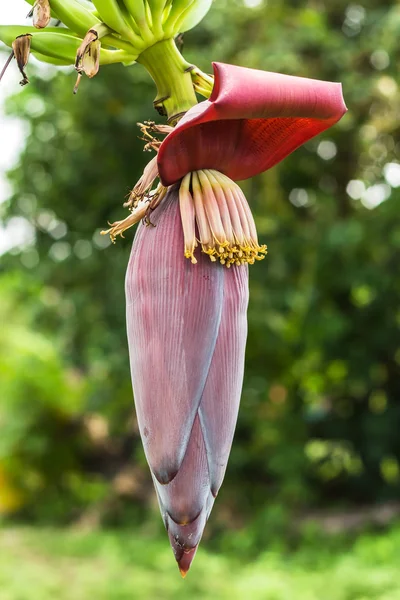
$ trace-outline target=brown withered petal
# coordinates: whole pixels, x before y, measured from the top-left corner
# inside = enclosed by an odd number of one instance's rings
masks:
[[[98,39],[98,33],[94,30],[89,30],[77,51],[75,65],[76,70],[80,73],[84,72],[90,78],[96,75],[99,69],[101,43]]]
[[[74,94],[77,93],[79,84],[83,73],[85,73],[90,79],[98,73],[100,65],[100,55],[101,43],[98,37],[98,33],[94,30],[89,30],[78,49],[76,55],[75,68],[79,74],[74,89]]]
[[[50,21],[51,17],[51,12],[49,0],[36,0],[35,4],[33,8],[33,24],[35,28],[41,29],[47,27]]]
[[[23,86],[29,83],[29,80],[24,70],[27,64],[29,59],[31,43],[32,35],[30,34],[24,34],[16,38],[12,44],[12,48],[16,59],[18,67],[23,77],[24,78],[20,81],[20,85]]]
[[[91,78],[95,76],[98,73],[100,65],[100,53],[101,43],[98,39],[90,44],[88,50],[83,57],[83,60],[82,64],[83,70],[88,77]]]

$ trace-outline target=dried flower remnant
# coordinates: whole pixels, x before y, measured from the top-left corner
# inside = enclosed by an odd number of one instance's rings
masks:
[[[88,32],[77,51],[75,64],[75,68],[78,73],[77,80],[74,89],[74,94],[77,93],[79,84],[83,73],[85,73],[90,79],[98,73],[100,65],[100,57],[101,41],[100,43],[98,32],[93,29]]]
[[[17,62],[18,67],[23,77],[24,78],[20,81],[20,85],[23,86],[29,83],[29,80],[25,72],[25,68],[28,63],[30,54],[32,35],[30,34],[25,34],[17,37],[14,41],[12,45],[13,50],[13,54]]]
[[[51,16],[51,12],[49,0],[37,0],[32,10],[33,22],[34,27],[39,29],[46,28],[50,22]]]

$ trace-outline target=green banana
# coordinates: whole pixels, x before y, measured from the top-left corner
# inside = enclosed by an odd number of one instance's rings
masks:
[[[43,54],[33,51],[32,53],[35,58],[36,58],[42,62],[43,62],[57,66],[72,66],[72,62],[66,59],[65,60],[47,56]]]
[[[123,0],[126,7],[129,12],[133,18],[139,30],[141,36],[145,42],[153,42],[153,35],[150,29],[146,16],[145,4],[144,4],[143,0]]]
[[[162,19],[163,24],[166,22],[170,14],[173,2],[173,0],[168,0],[164,8]]]
[[[212,0],[197,0],[194,6],[190,6],[181,16],[176,23],[177,32],[184,32],[189,30],[195,27],[204,17],[208,12],[212,4]]]
[[[164,32],[163,30],[162,23],[164,10],[169,0],[146,0],[148,6],[151,12],[152,24],[152,29],[154,34],[158,37],[162,37]]]
[[[26,34],[31,34],[36,37],[37,36],[41,36],[48,33],[56,33],[65,36],[66,34],[63,32],[67,32],[67,36],[71,36],[75,38],[79,41],[80,38],[75,34],[67,30],[54,27],[49,27],[44,30],[39,30],[32,26],[16,25],[5,25],[0,27],[0,40],[10,47],[12,46],[12,43],[18,36]]]
[[[98,19],[77,0],[50,0],[51,7],[52,11],[59,20],[61,20],[64,25],[82,36],[84,36],[89,29],[96,24],[100,23],[100,20]],[[27,0],[30,4],[34,4],[36,0]]]
[[[90,11],[77,0],[50,0],[52,9],[54,16],[60,20],[66,27],[84,37],[89,29],[101,24],[102,20],[95,15],[94,11]],[[131,53],[138,49],[132,49],[132,45],[124,41],[113,35],[108,35],[104,38],[103,43],[126,51]],[[34,4],[35,0],[27,0],[30,4]]]
[[[133,18],[133,17],[127,9],[125,4],[123,0],[117,0],[117,3],[119,7],[121,13],[124,19],[133,32],[141,38],[141,34],[139,29],[136,23]]]
[[[175,29],[175,24],[176,22],[186,10],[199,0],[173,0],[170,11],[167,19],[164,24],[164,30],[167,35],[171,37],[180,32]]]
[[[94,8],[92,2],[89,0],[78,0],[86,9],[92,12],[94,11]]]
[[[74,64],[77,51],[82,41],[79,37],[68,31],[58,28],[49,28],[42,30],[38,30],[33,27],[15,26],[0,26],[0,38],[6,45],[11,46],[16,37],[26,34],[32,34],[31,47],[33,51],[46,56],[68,62],[68,64]],[[136,60],[138,54],[128,53],[123,50],[110,50],[102,48],[100,51],[100,64],[109,64],[121,62],[125,63]]]
[[[127,40],[139,51],[144,49],[145,45],[141,37],[134,33],[134,31],[128,25],[118,4],[117,0],[93,0],[93,3],[101,16],[102,20],[112,29],[118,33]]]

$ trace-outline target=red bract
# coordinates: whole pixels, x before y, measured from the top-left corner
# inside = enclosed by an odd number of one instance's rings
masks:
[[[210,261],[206,255],[199,252],[196,266],[184,259],[182,251],[184,245],[177,186],[170,189],[162,204],[152,215],[153,227],[141,226],[136,235],[126,276],[127,314],[127,327],[135,402],[141,436],[160,504],[160,508],[181,573],[186,573],[194,556],[215,498],[222,483],[234,434],[242,386],[247,329],[246,314],[248,299],[248,265],[228,269]]]
[[[213,63],[215,82],[211,98],[191,108],[161,145],[158,156],[159,173],[163,184],[168,186],[182,179],[187,173],[203,169],[213,169],[219,171],[235,181],[247,179],[272,167],[305,142],[336,123],[347,110],[343,100],[341,84],[279,74],[219,63]]]
[[[248,265],[265,258],[267,247],[259,243],[254,219],[241,189],[233,180],[245,179],[270,168],[303,143],[337,122],[346,110],[339,84],[269,73],[215,63],[215,85],[210,100],[193,107],[161,144],[157,159],[160,178],[168,189],[159,186],[144,199],[143,194],[155,178],[155,158],[134,190],[131,216],[112,225],[111,234],[116,236],[156,207],[150,218],[156,227],[141,227],[136,234],[126,279],[128,335],[132,376],[139,427],[163,517],[181,574],[186,574],[194,557],[215,498],[223,480],[233,436],[240,399],[247,328],[246,324]]]

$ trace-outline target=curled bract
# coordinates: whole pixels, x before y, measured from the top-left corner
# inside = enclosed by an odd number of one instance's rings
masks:
[[[187,173],[203,169],[215,169],[235,181],[247,179],[272,167],[301,145],[337,122],[347,110],[343,100],[341,84],[285,75],[214,62],[214,87],[210,98],[191,108],[164,141],[159,149],[158,162],[160,177],[163,185],[171,185],[184,177]]]

